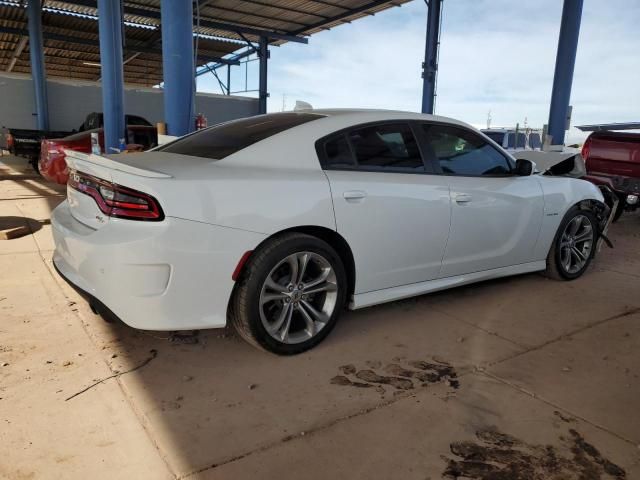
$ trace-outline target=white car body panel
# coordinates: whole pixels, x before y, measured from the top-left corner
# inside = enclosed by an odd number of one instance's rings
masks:
[[[337,230],[351,246],[356,266],[356,294],[430,280],[439,276],[442,260],[448,237],[450,218],[449,188],[442,184],[442,179],[436,176],[416,174],[345,171],[329,171],[325,172],[330,180],[336,218]]]
[[[68,152],[67,160],[72,169],[151,195],[159,202],[166,217],[160,223],[110,218],[99,210],[93,198],[69,188],[69,198],[52,213],[56,268],[72,283],[104,304],[126,323],[140,329],[173,330],[220,327],[226,324],[227,309],[234,285],[232,275],[242,257],[272,235],[285,230],[303,227],[323,228],[337,233],[345,239],[353,254],[356,273],[351,308],[358,308],[495,277],[541,270],[558,226],[569,208],[584,200],[604,200],[595,185],[565,177],[467,177],[443,175],[322,170],[314,142],[343,128],[376,121],[401,120],[434,121],[471,128],[460,121],[414,113],[355,110],[315,111],[327,116],[278,133],[219,160],[172,154],[161,151],[105,157]],[[466,195],[470,201],[458,203],[458,195]]]
[[[432,280],[378,291],[359,294],[354,295],[349,308],[356,309],[363,308],[391,301],[409,298],[415,296],[461,286],[480,281],[515,275],[540,271],[546,269],[546,264],[544,260],[532,262],[478,272]]]
[[[544,212],[540,234],[534,252],[534,257],[538,259],[545,258],[552,243],[560,223],[570,208],[586,200],[596,200],[600,202],[605,202],[602,193],[593,183],[578,179],[563,177],[538,176],[543,191],[545,204]]]
[[[155,223],[130,221],[112,218],[108,224],[96,230],[82,224],[71,215],[68,202],[64,201],[52,213],[53,234],[56,245],[54,263],[57,269],[76,286],[95,297],[126,323],[135,328],[158,330],[180,330],[225,327],[228,302],[234,283],[232,275],[239,259],[246,251],[251,250],[266,237],[259,234],[174,218]]]
[[[441,277],[449,277],[525,263],[534,260],[531,256],[540,232],[544,203],[539,179],[534,176],[522,177],[466,177],[453,175],[445,177],[451,189],[451,226],[449,239],[443,261]]]

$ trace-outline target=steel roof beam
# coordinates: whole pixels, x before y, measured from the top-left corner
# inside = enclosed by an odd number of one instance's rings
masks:
[[[27,43],[28,39],[25,35],[19,41],[16,46],[13,52],[11,60],[5,72],[11,72],[16,62],[21,55]]]
[[[296,21],[272,17],[258,13],[252,12],[243,11],[227,7],[222,7],[214,5],[204,5],[199,8],[206,8],[244,15],[246,16],[250,16],[266,20],[275,21],[273,22],[289,23],[297,25],[306,25]]]
[[[293,42],[307,44],[309,39],[290,32],[283,33],[251,27],[210,20],[201,18],[199,27],[208,28],[261,37],[266,37],[270,39],[290,41]],[[124,11],[125,15],[131,15],[160,21],[161,16],[160,11],[128,6],[124,5]],[[63,0],[67,4],[84,6],[92,8],[96,8],[96,0]]]
[[[98,39],[93,40],[74,36],[57,34],[49,32],[43,32],[43,38],[47,40],[59,41],[94,47],[99,47]],[[158,48],[151,48],[143,46],[127,41],[127,50],[136,52],[162,55],[162,50]],[[213,62],[234,65],[240,65],[237,60],[221,58],[216,56],[198,55],[198,60],[208,63]],[[23,36],[28,35],[28,31],[24,29],[15,28],[0,26],[0,33],[6,33]]]
[[[344,12],[335,16],[308,26],[303,29],[299,29],[290,33],[294,35],[298,35],[311,30],[319,28],[322,28],[327,25],[336,22],[341,21],[355,14],[368,14],[367,10],[386,4],[390,4],[389,0],[375,0],[359,7],[348,9]]]
[[[254,0],[244,0],[244,2],[261,6],[280,10],[284,12],[295,13],[307,15],[325,19],[331,18],[325,15],[309,12],[299,9],[291,7],[287,7],[270,4],[266,1]],[[220,8],[210,5],[209,5],[209,8]],[[295,21],[290,23],[296,23]]]

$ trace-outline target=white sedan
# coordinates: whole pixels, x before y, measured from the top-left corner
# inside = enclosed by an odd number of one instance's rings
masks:
[[[294,354],[315,346],[327,336],[345,307],[355,309],[488,279],[543,270],[559,279],[575,279],[584,273],[593,257],[608,211],[600,191],[593,184],[572,178],[536,174],[533,162],[514,159],[493,141],[465,123],[442,117],[403,112],[355,110],[311,110],[302,112],[268,114],[221,124],[192,134],[147,153],[110,156],[66,152],[70,171],[67,199],[51,214],[55,243],[54,264],[62,276],[87,295],[94,310],[117,317],[135,329],[178,330],[224,327],[229,319],[243,337],[256,346],[281,354]]]

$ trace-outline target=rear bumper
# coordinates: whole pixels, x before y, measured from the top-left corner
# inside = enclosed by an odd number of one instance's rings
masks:
[[[247,250],[251,250],[264,239],[263,235],[170,217],[157,223],[110,219],[105,226],[97,230],[88,227],[72,218],[67,202],[63,202],[52,214],[53,235],[56,247],[53,259],[55,267],[62,277],[86,295],[101,310],[120,319],[134,328],[153,330],[179,330],[224,327],[226,323],[227,307],[234,283],[231,277],[238,261]]]
[[[589,174],[583,178],[597,185],[605,185],[612,189],[619,197],[621,201],[626,208],[634,209],[640,206],[640,178],[611,175],[599,175]]]
[[[56,271],[60,276],[64,280],[88,302],[93,310],[102,316],[108,321],[113,321],[113,320],[122,322],[122,320],[115,315],[110,309],[96,298],[75,284],[68,278],[65,275],[58,267],[54,260],[53,265]]]

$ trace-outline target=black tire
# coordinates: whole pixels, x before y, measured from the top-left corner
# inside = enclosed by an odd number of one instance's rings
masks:
[[[305,234],[292,232],[279,235],[268,240],[253,253],[238,280],[230,306],[230,321],[240,336],[254,346],[279,355],[294,355],[310,349],[325,339],[335,325],[344,306],[347,294],[347,279],[344,266],[339,256],[331,246],[318,238]],[[267,330],[263,322],[264,311],[261,302],[261,293],[267,279],[284,260],[295,254],[304,255],[306,251],[316,255],[328,262],[335,276],[335,295],[331,298],[335,301],[331,315],[319,330],[308,339],[297,343],[286,343],[275,338]],[[291,325],[296,321],[300,323],[300,318],[292,318]],[[293,312],[299,317],[303,312]],[[284,302],[280,308],[284,309]]]
[[[594,256],[598,239],[598,222],[595,216],[591,211],[583,210],[574,205],[567,213],[561,222],[550,249],[546,261],[547,267],[545,271],[545,276],[558,280],[573,280],[579,278],[588,268]],[[591,241],[591,246],[584,265],[576,271],[571,271],[566,268],[562,260],[561,245],[564,232],[567,227],[578,215],[589,220],[593,233],[593,237]]]
[[[30,158],[29,161],[30,164],[35,171],[38,175],[42,175],[41,174],[39,167],[39,162],[38,158]]]

